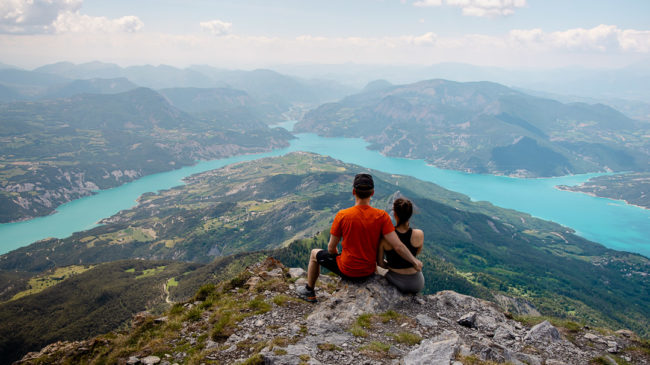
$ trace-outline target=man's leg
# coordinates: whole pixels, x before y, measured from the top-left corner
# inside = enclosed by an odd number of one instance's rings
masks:
[[[318,253],[323,250],[317,249],[312,249],[310,256],[310,260],[308,265],[307,276],[307,283],[304,287],[302,286],[296,288],[296,292],[300,297],[309,302],[316,302],[317,300],[314,288],[317,280],[320,273],[320,264],[317,258]]]
[[[309,264],[308,263],[307,282],[308,288],[314,289],[315,285],[320,273],[320,265],[317,259],[317,253],[322,249],[313,249],[311,252]]]

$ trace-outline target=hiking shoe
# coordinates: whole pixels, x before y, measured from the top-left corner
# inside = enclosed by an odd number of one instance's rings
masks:
[[[302,299],[303,299],[308,302],[314,303],[318,301],[317,300],[315,292],[313,289],[309,289],[305,286],[299,286],[296,290],[297,295]]]

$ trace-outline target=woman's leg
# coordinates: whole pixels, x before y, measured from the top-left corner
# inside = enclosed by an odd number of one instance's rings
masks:
[[[389,270],[385,276],[388,281],[393,285],[397,287],[401,292],[406,293],[417,293],[424,288],[424,278],[422,272],[410,275],[399,274]]]

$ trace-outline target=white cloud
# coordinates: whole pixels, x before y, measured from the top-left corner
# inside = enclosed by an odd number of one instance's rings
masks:
[[[126,16],[115,19],[111,19],[104,17],[94,17],[81,14],[79,10],[84,0],[0,0],[0,33],[19,34],[32,34],[78,32],[137,32],[143,27],[142,21],[137,16]]]
[[[486,17],[493,17],[513,15],[516,8],[521,8],[526,6],[526,0],[446,0],[446,4],[449,6],[460,7],[462,10],[462,14],[467,16]],[[418,7],[417,1],[414,5]]]
[[[650,51],[650,31],[642,31],[630,29],[626,30],[619,29],[617,26],[602,24],[589,29],[577,28],[547,33],[540,29],[520,30],[512,30],[509,34],[510,41],[517,45],[529,47],[534,47],[548,49],[565,49],[573,51],[600,52],[635,52],[646,53]]]
[[[442,0],[419,0],[421,1],[416,1],[413,5],[417,7],[432,7],[441,6],[442,4]]]
[[[66,12],[75,12],[81,7],[83,0],[2,0],[0,3],[0,32],[5,33],[16,33],[23,34],[44,33],[50,31],[52,22],[55,21],[60,14]]]
[[[109,33],[122,32],[133,33],[143,29],[143,23],[137,16],[126,16],[115,19],[111,19],[104,17],[94,17],[81,14],[78,12],[66,12],[60,14],[52,24],[54,31],[58,33],[75,32],[102,32]]]
[[[222,36],[231,33],[232,23],[226,22],[219,20],[211,20],[213,21],[200,22],[200,26],[203,30],[208,32],[216,36]]]

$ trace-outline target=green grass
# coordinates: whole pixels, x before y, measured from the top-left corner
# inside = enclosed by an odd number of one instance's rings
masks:
[[[89,270],[95,266],[70,265],[70,266],[57,268],[53,271],[30,279],[28,283],[29,289],[20,292],[14,295],[10,300],[15,300],[26,296],[38,293],[48,288],[58,284],[71,277]]]
[[[349,330],[349,331],[353,336],[358,337],[367,337],[368,335],[368,333],[361,327],[357,325],[353,325]]]
[[[165,270],[166,266],[162,265],[155,268],[150,269],[146,269],[141,272],[143,273],[137,276],[136,275],[136,279],[139,279],[158,274]]]
[[[391,345],[377,341],[371,341],[369,344],[364,346],[359,349],[364,350],[375,352],[383,353],[387,353],[390,349]]]
[[[418,344],[422,341],[422,337],[416,334],[408,332],[401,332],[392,336],[399,343],[406,344],[412,346]]]
[[[175,287],[178,286],[179,282],[176,279],[172,277],[167,282],[167,288]]]
[[[363,328],[369,329],[373,326],[371,322],[373,318],[373,314],[361,314],[357,319],[356,321],[356,325]]]
[[[262,314],[267,312],[271,310],[272,308],[270,304],[265,301],[264,296],[259,295],[248,303],[248,308],[249,308],[254,311],[255,314]]]
[[[334,344],[328,343],[322,343],[317,345],[318,348],[323,351],[341,351],[342,349],[338,346]]]

